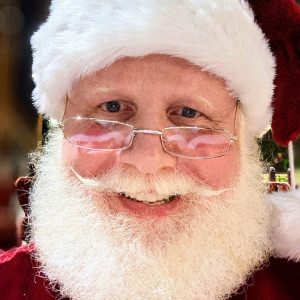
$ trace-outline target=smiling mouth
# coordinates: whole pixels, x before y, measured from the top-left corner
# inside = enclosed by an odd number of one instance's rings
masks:
[[[177,199],[181,196],[176,194],[174,195],[163,194],[145,193],[141,192],[141,193],[119,192],[117,192],[118,195],[135,202],[142,203],[151,206],[156,206],[165,204],[171,202],[176,199]],[[94,179],[86,178],[85,178],[80,175],[72,168],[71,169],[72,171],[75,175],[84,185],[91,186],[97,186],[97,184]]]
[[[172,201],[178,197],[178,195],[171,195],[151,194],[141,193],[135,194],[123,192],[118,193],[118,194],[132,201],[142,203],[151,206],[162,205],[168,203]]]

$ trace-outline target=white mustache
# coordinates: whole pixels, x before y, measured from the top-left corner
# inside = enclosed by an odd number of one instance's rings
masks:
[[[94,188],[105,193],[146,193],[172,195],[179,195],[183,196],[196,195],[200,195],[207,197],[216,196],[228,191],[233,191],[233,188],[217,189],[213,189],[202,181],[193,178],[187,175],[175,171],[170,173],[147,176],[147,175],[140,174],[135,170],[126,169],[120,168],[112,169],[101,175],[96,177],[86,178],[88,177],[83,177],[71,167],[71,170],[77,178],[84,186]]]

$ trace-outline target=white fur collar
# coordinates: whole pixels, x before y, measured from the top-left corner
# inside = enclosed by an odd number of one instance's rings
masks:
[[[279,257],[286,258],[298,262],[300,261],[300,189],[295,191],[274,193],[269,196],[273,207],[273,228],[272,237],[274,250],[274,254]]]

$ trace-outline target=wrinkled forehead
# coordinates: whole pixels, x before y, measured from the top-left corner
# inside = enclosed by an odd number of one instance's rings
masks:
[[[88,76],[82,78],[74,83],[71,91],[68,96],[67,105],[76,105],[83,110],[88,104],[92,105],[97,98],[103,96],[112,99],[111,97],[119,98],[124,98],[130,100],[142,98],[152,98],[160,102],[167,102],[171,100],[180,100],[188,102],[188,99],[200,102],[207,110],[216,109],[225,111],[235,106],[237,99],[230,93],[225,80],[195,65],[183,58],[155,54],[142,57],[127,57],[116,61],[111,65]],[[154,106],[156,102],[151,102],[150,106]]]
[[[169,77],[169,81],[175,85],[180,82],[185,78],[185,81],[189,81],[194,77],[201,77],[204,84],[215,84],[216,87],[219,86],[227,90],[227,86],[225,81],[223,78],[204,70],[199,66],[192,63],[186,59],[179,57],[172,56],[161,54],[152,54],[147,56],[137,57],[127,57],[119,59],[108,66],[95,72],[89,76],[85,76],[74,82],[72,90],[76,89],[81,85],[83,86],[88,84],[95,85],[99,83],[99,79],[104,79],[108,80],[111,79],[115,80],[127,77],[129,81],[133,76],[133,74],[143,74],[150,71],[155,77],[151,78],[153,81],[162,77]]]

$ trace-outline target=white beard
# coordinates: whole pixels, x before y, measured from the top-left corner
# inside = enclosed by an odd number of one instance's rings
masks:
[[[37,179],[30,197],[31,207],[30,219],[32,230],[31,241],[35,243],[37,248],[36,257],[41,263],[43,272],[54,285],[59,282],[61,294],[77,300],[108,299],[194,299],[201,300],[226,299],[244,283],[248,276],[266,260],[270,252],[270,246],[268,234],[270,208],[263,195],[263,188],[260,178],[261,170],[253,155],[243,151],[241,176],[234,191],[214,191],[188,177],[173,172],[145,178],[133,170],[123,169],[111,172],[98,179],[104,187],[106,183],[111,182],[109,189],[85,186],[70,174],[69,168],[65,168],[61,156],[62,135],[56,132],[51,138],[37,166]],[[142,185],[146,186],[155,182],[155,188],[180,191],[183,196],[184,208],[177,213],[156,221],[143,219],[124,213],[115,214],[108,209],[106,196],[115,186],[130,185],[132,189]]]

